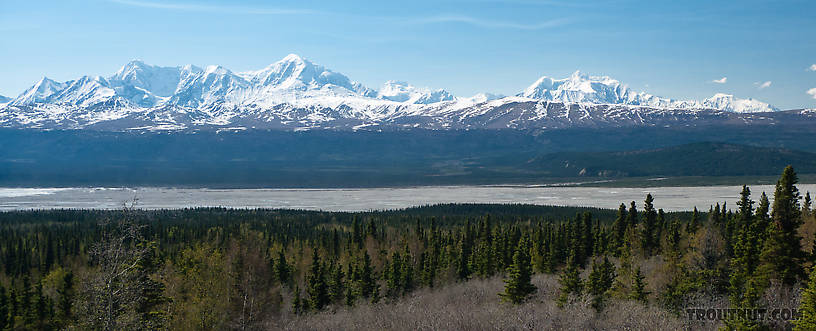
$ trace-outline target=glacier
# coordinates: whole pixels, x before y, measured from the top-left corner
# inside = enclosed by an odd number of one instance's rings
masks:
[[[764,122],[773,121],[777,108],[758,100],[737,98],[727,94],[718,94],[702,101],[669,99],[631,90],[627,85],[607,76],[593,76],[577,71],[567,78],[559,79],[543,76],[517,95],[509,96],[481,93],[471,97],[458,97],[445,90],[419,87],[397,80],[388,81],[376,91],[339,73],[294,54],[290,55],[258,71],[237,72],[215,65],[202,68],[195,66],[160,67],[137,60],[130,61],[109,77],[85,76],[66,82],[58,82],[44,77],[15,98],[0,99],[0,127],[44,129],[162,130],[244,128],[275,129],[363,129],[406,128],[449,129],[541,129],[578,126],[677,125],[700,124],[702,120],[713,121]],[[812,112],[798,112],[799,116],[811,118]]]

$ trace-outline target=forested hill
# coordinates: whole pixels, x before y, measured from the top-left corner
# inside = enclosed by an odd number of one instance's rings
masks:
[[[0,329],[99,329],[103,330],[226,329],[379,329],[440,329],[543,328],[586,329],[739,329],[758,328],[811,330],[816,323],[815,221],[810,194],[798,192],[796,172],[787,166],[773,192],[754,192],[743,186],[739,204],[726,206],[715,201],[706,212],[664,213],[660,201],[647,194],[642,201],[623,202],[617,211],[580,208],[515,205],[441,205],[386,212],[341,213],[288,210],[238,210],[218,208],[144,211],[132,208],[116,211],[82,210],[19,211],[0,214]],[[763,309],[769,313],[759,320],[733,314],[723,318],[688,318],[686,309]]]
[[[814,154],[808,153],[816,143],[816,126],[790,126],[786,127],[755,127],[750,130],[727,128],[653,128],[575,129],[538,131],[498,130],[447,131],[413,130],[382,132],[340,132],[332,131],[286,132],[257,130],[244,132],[128,133],[73,131],[0,130],[0,144],[14,148],[0,148],[0,186],[46,187],[63,186],[181,186],[206,187],[365,187],[428,185],[463,185],[553,182],[566,178],[605,176],[609,178],[645,175],[678,176],[709,176],[776,175],[778,169],[792,163],[803,174],[814,173]]]
[[[614,152],[566,152],[550,154],[533,159],[529,164],[530,169],[540,170],[557,177],[616,177],[639,176],[737,176],[770,175],[789,164],[793,165],[802,173],[816,173],[816,154],[807,152],[779,148],[759,147],[725,143],[702,142],[662,148]]]

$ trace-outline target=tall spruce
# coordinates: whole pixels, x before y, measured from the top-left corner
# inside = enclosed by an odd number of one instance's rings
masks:
[[[592,306],[598,311],[602,310],[605,303],[608,297],[616,276],[615,267],[605,255],[603,262],[592,261],[592,269],[588,277],[587,286],[587,290],[590,295],[592,295]]]
[[[614,256],[620,256],[620,250],[623,245],[626,232],[627,228],[627,212],[625,204],[621,203],[618,210],[616,218],[612,226],[613,230],[613,245],[612,245]]]
[[[801,302],[799,308],[800,318],[794,322],[794,330],[801,331],[807,331],[816,330],[816,267],[810,273],[809,280],[802,294]]]
[[[645,304],[649,303],[648,302],[648,296],[650,292],[646,291],[645,288],[646,287],[645,276],[642,275],[640,267],[637,267],[635,271],[633,279],[632,290],[630,298]]]
[[[8,327],[10,323],[8,323],[9,310],[10,301],[5,288],[0,283],[0,330],[4,330]]]
[[[532,270],[530,261],[528,242],[525,237],[519,244],[513,256],[513,262],[507,270],[507,277],[505,280],[505,288],[504,292],[499,294],[503,301],[515,304],[519,304],[523,302],[531,295],[536,292],[537,288],[531,283],[531,278]]]
[[[641,230],[641,243],[645,257],[651,256],[657,248],[657,243],[655,239],[655,235],[657,222],[657,214],[655,210],[653,202],[654,200],[650,192],[646,197],[644,203],[644,215],[643,226]]]
[[[313,250],[312,261],[307,278],[307,292],[309,296],[308,302],[311,309],[316,310],[322,310],[329,302],[328,288],[324,271],[325,267],[322,263],[320,258],[316,250]]]
[[[562,273],[559,279],[560,289],[560,294],[557,301],[559,307],[562,307],[570,300],[571,296],[579,296],[583,291],[583,283],[580,278],[580,272],[576,263],[574,253],[568,259],[567,264]]]
[[[792,167],[788,165],[783,172],[775,187],[773,207],[771,214],[772,223],[769,227],[763,250],[761,255],[762,271],[766,278],[780,281],[786,285],[793,285],[804,276],[803,262],[805,255],[802,250],[798,230],[802,222],[799,203],[800,195],[795,185],[798,179]]]

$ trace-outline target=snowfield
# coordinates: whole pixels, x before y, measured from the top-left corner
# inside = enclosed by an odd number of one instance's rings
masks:
[[[378,90],[370,89],[344,75],[292,54],[260,70],[235,73],[221,66],[208,66],[204,69],[191,65],[176,67],[161,67],[134,60],[109,77],[89,76],[66,82],[57,82],[44,77],[16,98],[0,99],[0,126],[14,128],[124,130],[182,130],[196,128],[222,129],[232,127],[267,129],[350,129],[415,128],[438,129],[546,129],[551,128],[656,125],[704,125],[705,121],[735,123],[775,123],[779,109],[761,101],[736,98],[732,95],[718,94],[702,101],[674,100],[634,91],[618,81],[606,76],[591,76],[577,71],[565,80],[542,77],[516,96],[505,96],[483,93],[470,97],[457,97],[445,90],[417,87],[401,81],[388,81]],[[812,118],[811,112],[799,110],[795,114],[808,119]]]

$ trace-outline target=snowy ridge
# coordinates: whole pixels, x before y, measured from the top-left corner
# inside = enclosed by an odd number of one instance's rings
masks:
[[[692,100],[684,101],[659,97],[643,92],[636,92],[618,81],[607,76],[591,76],[576,70],[570,77],[563,79],[555,79],[545,76],[540,78],[517,96],[538,100],[558,101],[568,103],[616,104],[646,106],[661,108],[694,109],[712,109],[743,113],[779,111],[778,109],[766,103],[751,99],[739,99],[731,95],[719,93],[701,102]]]
[[[469,98],[457,97],[442,88],[434,90],[398,81],[388,81],[378,90],[372,90],[345,76],[291,53],[284,58],[260,70],[237,73],[221,66],[196,67],[192,65],[169,67],[149,65],[139,60],[130,61],[109,77],[87,76],[65,82],[57,82],[44,77],[16,98],[4,101],[0,97],[0,127],[51,129],[76,129],[125,130],[132,129],[173,130],[216,127],[246,127],[280,129],[353,129],[382,127],[447,129],[458,128],[512,128],[523,129],[579,126],[668,125],[708,119],[731,120],[736,113],[765,113],[779,110],[763,102],[721,94],[702,101],[679,101],[634,91],[618,81],[607,76],[590,76],[577,71],[564,80],[543,76],[515,97],[481,93]]]

